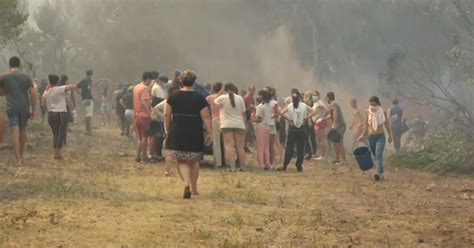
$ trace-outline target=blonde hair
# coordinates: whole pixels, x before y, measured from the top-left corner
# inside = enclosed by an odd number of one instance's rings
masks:
[[[186,70],[181,74],[179,78],[183,85],[188,87],[193,86],[196,80],[196,74],[195,72],[190,70]]]
[[[309,106],[311,106],[313,102],[312,103],[312,99],[313,91],[306,91],[303,96],[303,99],[304,103],[308,105]]]

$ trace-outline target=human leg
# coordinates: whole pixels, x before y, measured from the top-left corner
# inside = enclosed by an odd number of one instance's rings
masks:
[[[236,130],[238,131],[234,131],[234,135],[235,147],[237,151],[238,158],[240,163],[240,168],[243,170],[246,164],[245,142],[245,130]]]

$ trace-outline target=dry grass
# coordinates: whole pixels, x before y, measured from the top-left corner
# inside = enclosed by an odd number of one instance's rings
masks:
[[[180,199],[182,188],[179,178],[163,178],[164,164],[140,165],[133,163],[133,145],[110,129],[101,129],[96,137],[84,137],[76,127],[65,155],[66,161],[56,162],[51,159],[49,130],[36,124],[27,157],[28,163],[20,168],[13,166],[10,151],[0,151],[0,247],[234,247],[321,247],[330,246],[397,247],[430,246],[459,247],[474,246],[474,182],[471,177],[442,177],[406,169],[400,170],[387,168],[387,181],[374,184],[369,173],[362,173],[354,165],[336,166],[311,162],[305,164],[305,172],[298,175],[293,167],[288,173],[266,172],[255,170],[235,174],[207,169],[202,170],[199,184],[202,195],[187,201]],[[431,190],[425,189],[430,182],[436,184]]]

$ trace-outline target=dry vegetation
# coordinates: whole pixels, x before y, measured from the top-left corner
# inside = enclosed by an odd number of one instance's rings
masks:
[[[288,173],[266,172],[255,170],[235,174],[207,169],[201,171],[200,190],[202,195],[187,201],[180,198],[182,188],[179,178],[167,178],[163,176],[164,164],[140,165],[133,163],[132,143],[116,135],[116,130],[102,128],[94,138],[84,136],[74,127],[70,143],[65,153],[66,161],[54,162],[49,154],[50,134],[47,128],[34,124],[26,165],[20,168],[13,166],[12,156],[8,150],[0,151],[0,247],[293,247],[350,246],[377,247],[465,247],[474,246],[474,182],[471,177],[444,177],[407,169],[387,168],[387,181],[374,184],[369,173],[362,173],[353,164],[342,166],[313,163],[306,163],[304,174],[297,174],[293,167]]]

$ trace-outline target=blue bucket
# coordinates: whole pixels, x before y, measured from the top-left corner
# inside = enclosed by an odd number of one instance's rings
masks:
[[[370,170],[374,166],[370,150],[366,147],[360,147],[356,149],[355,149],[353,153],[354,157],[356,160],[361,170],[365,171]]]

